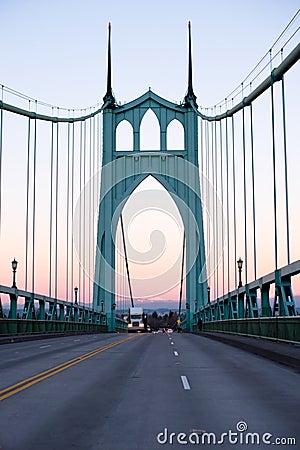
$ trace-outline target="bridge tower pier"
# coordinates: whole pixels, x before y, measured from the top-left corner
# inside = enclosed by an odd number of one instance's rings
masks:
[[[146,178],[151,175],[159,181],[170,194],[178,208],[184,225],[186,240],[186,313],[187,331],[192,331],[192,324],[195,308],[203,306],[207,303],[207,291],[206,268],[202,208],[198,159],[198,119],[193,107],[196,100],[192,86],[192,71],[190,31],[189,23],[189,56],[188,89],[184,101],[179,105],[162,98],[149,89],[144,95],[122,106],[117,105],[112,92],[111,81],[110,24],[109,26],[107,92],[104,98],[103,123],[103,153],[101,175],[100,197],[93,297],[93,308],[100,310],[103,306],[107,316],[109,332],[115,331],[115,239],[118,221],[124,204],[136,187]],[[141,151],[140,126],[143,118],[148,109],[152,110],[157,117],[160,129],[160,149],[155,151]],[[124,152],[116,151],[116,130],[121,121],[127,121],[131,125],[133,133],[133,150]],[[179,121],[184,131],[184,147],[180,150],[167,150],[166,145],[167,127],[174,120]]]

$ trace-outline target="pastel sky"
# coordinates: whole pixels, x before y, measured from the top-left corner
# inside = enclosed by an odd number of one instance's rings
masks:
[[[114,0],[109,2],[68,0],[47,2],[38,0],[1,2],[1,66],[0,83],[34,98],[56,106],[72,109],[88,107],[102,102],[106,86],[107,22],[112,22],[112,44],[113,88],[117,101],[123,103],[138,97],[151,87],[154,92],[174,102],[180,102],[184,97],[187,85],[187,21],[192,22],[194,86],[198,104],[207,107],[215,105],[236,88],[269,48],[296,12],[300,2],[295,0],[209,1],[199,0],[128,1]],[[19,262],[19,287],[24,287],[24,255],[26,180],[27,122],[21,118],[5,115],[2,191],[3,195],[2,226],[0,240],[0,283],[9,285],[11,281],[10,261],[15,257]],[[269,97],[264,96],[256,105],[256,157],[258,225],[259,231],[258,244],[260,276],[273,270],[272,232],[267,229],[272,216],[272,177],[269,128]],[[37,157],[37,226],[36,265],[38,269],[36,280],[36,291],[47,293],[49,269],[47,231],[49,224],[48,212],[43,211],[44,198],[49,198],[50,143],[50,128],[43,124],[38,129],[39,149]],[[299,67],[295,67],[287,77],[287,100],[289,160],[289,187],[291,194],[291,260],[300,259],[300,245],[298,236],[299,212],[298,201],[300,160],[296,133],[299,114]],[[64,278],[66,246],[62,239],[59,249],[58,297],[71,297],[72,285],[79,284],[77,267],[67,286]],[[279,194],[279,217],[280,265],[286,265],[283,194]],[[8,103],[16,102],[24,107],[34,108],[34,102],[22,101],[4,91],[4,100]],[[66,189],[66,166],[60,165],[60,189]],[[180,240],[181,233],[173,222],[168,229],[173,229],[174,241]],[[178,285],[162,298],[178,299]],[[170,258],[176,258],[181,250],[179,244],[171,250]],[[85,299],[91,295],[91,285],[88,279],[85,286]],[[65,128],[60,137],[62,146],[66,144],[68,132]],[[279,156],[278,175],[282,181],[282,156]],[[277,136],[282,150],[282,133],[278,127]],[[66,207],[66,199],[61,197],[59,205],[62,209]],[[145,243],[140,240],[136,242],[143,250]],[[279,105],[280,90],[276,88],[277,101]],[[145,293],[139,290],[136,297],[142,298]],[[65,218],[61,218],[60,226],[65,228]],[[241,241],[238,251],[243,255],[243,245]],[[79,190],[75,191],[74,203],[78,198]],[[238,155],[238,171],[242,161]],[[300,290],[296,280],[295,284],[296,292]],[[75,177],[80,174],[76,165]],[[278,112],[278,124],[282,118]],[[79,128],[74,134],[79,137]],[[249,268],[250,280],[253,273]],[[150,129],[148,139],[153,135]]]

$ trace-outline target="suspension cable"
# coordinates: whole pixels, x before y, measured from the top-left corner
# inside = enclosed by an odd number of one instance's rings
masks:
[[[184,230],[183,237],[182,255],[181,272],[180,284],[179,303],[179,311],[178,315],[179,319],[180,319],[182,303],[183,285],[184,275],[184,269],[185,251],[185,232]]]
[[[92,224],[91,215],[92,205],[91,200],[92,194],[91,190],[92,182],[91,184],[92,170],[92,119],[93,118],[89,119],[89,176],[88,185],[89,183],[88,190],[88,215],[89,219],[88,224],[88,270],[89,275],[88,282],[89,302],[89,306],[91,306],[91,260],[92,256],[91,241],[91,228]]]
[[[128,260],[126,244],[125,237],[123,219],[122,214],[121,212],[120,217],[121,229],[123,241],[124,254],[125,258],[126,268],[128,283],[129,290],[131,302],[131,306],[134,307],[133,297],[132,292],[131,282],[129,270]]]
[[[59,190],[58,192],[59,184],[59,123],[57,123],[56,146],[56,174],[55,197],[55,257],[54,272],[55,276],[54,281],[54,288],[55,298],[57,298],[58,282],[58,204]]]
[[[235,288],[237,285],[237,269],[236,265],[237,257],[237,239],[236,232],[237,228],[236,219],[236,186],[235,165],[235,143],[234,122],[234,116],[232,116],[232,159],[233,181],[233,200],[234,230],[234,256],[235,278]]]
[[[242,113],[242,137],[243,159],[243,181],[244,187],[243,185],[244,195],[244,237],[245,267],[245,284],[247,284],[248,280],[248,257],[247,234],[247,201],[246,178],[246,147],[245,124],[245,109],[243,106]]]
[[[70,207],[69,203],[70,185],[70,123],[68,123],[67,132],[67,184],[66,201],[67,205],[66,210],[66,261],[66,299],[68,302],[69,298],[69,222],[70,210],[69,212]]]
[[[230,230],[229,223],[230,225],[229,204],[229,162],[228,141],[228,119],[226,116],[225,129],[225,137],[226,159],[226,190],[227,190],[226,194],[227,200],[226,199],[227,213],[227,265],[227,292],[230,292]],[[227,109],[227,105],[226,103],[226,107]]]
[[[35,290],[35,248],[36,236],[35,232],[36,214],[36,164],[37,142],[37,121],[38,120],[34,119],[34,132],[33,155],[33,194],[32,227],[32,280],[32,284],[31,289],[33,293]]]
[[[86,268],[86,194],[85,190],[86,178],[86,128],[86,121],[84,122],[83,137],[83,187],[84,191],[83,200],[83,260],[84,264],[83,277],[83,286],[84,304],[86,301]]]
[[[253,117],[252,102],[250,105],[250,117],[251,139],[251,152],[252,174],[252,200],[253,222],[253,248],[254,270],[254,278],[256,281],[257,275],[257,260],[256,239],[256,217],[255,196],[255,184],[254,151],[254,147],[253,126]]]
[[[49,294],[48,294],[50,298],[52,294],[52,245],[53,223],[53,184],[54,162],[54,122],[52,122],[51,125],[51,144],[50,159],[51,157],[50,166],[50,209],[49,213],[50,217],[49,232]]]
[[[276,180],[276,155],[275,132],[275,120],[274,97],[274,87],[272,81],[271,88],[271,110],[272,132],[272,145],[273,167],[273,197],[274,219],[274,248],[275,266],[275,270],[279,269],[278,268],[278,247],[277,243],[278,243],[277,220],[277,203]]]
[[[290,243],[289,220],[289,206],[288,183],[288,178],[287,155],[287,150],[286,127],[286,121],[285,100],[284,77],[282,77],[282,107],[283,129],[283,136],[284,158],[285,180],[285,186],[286,220],[286,235],[287,245],[286,243],[287,249],[287,263],[290,264]]]
[[[79,213],[78,217],[79,237],[79,252],[80,258],[78,258],[78,276],[79,282],[78,280],[79,288],[79,299],[81,295],[82,297],[83,299],[84,297],[81,292],[82,282],[82,264],[81,266],[82,257],[82,217],[83,217],[82,210],[82,158],[83,147],[82,144],[83,133],[82,126],[82,122],[80,122],[79,139],[80,140],[79,147]]]
[[[25,289],[27,292],[28,286],[28,252],[29,230],[29,186],[30,164],[30,132],[31,120],[32,119],[28,118],[27,140],[27,165],[26,186],[26,215],[25,236]],[[30,110],[30,106],[29,104],[29,108]]]
[[[71,230],[73,230],[74,205],[74,163],[75,141],[75,125],[73,121],[72,126],[72,148],[71,169]],[[74,249],[73,251],[74,245],[74,240],[73,233],[72,231],[71,238],[71,289],[72,295],[73,297],[74,289]],[[74,115],[74,110],[73,113]]]
[[[3,109],[1,109],[0,116],[0,235],[1,237],[2,221],[2,160],[3,140]],[[3,84],[2,86],[1,95],[2,101],[3,103]]]
[[[213,286],[214,298],[216,298],[216,270],[215,263],[216,265],[215,256],[215,245],[216,241],[215,226],[215,212],[214,208],[215,198],[214,192],[215,194],[215,180],[214,147],[215,143],[214,126],[214,122],[211,122],[211,163],[212,179],[212,183],[214,191],[211,201],[211,205],[210,205],[212,212],[212,231],[213,235],[212,238],[213,246],[212,250],[213,254]]]
[[[217,202],[218,190],[218,151],[217,128],[217,122],[214,122],[214,133],[215,137],[214,139],[215,143],[214,154],[215,178],[215,185],[214,189],[215,189],[213,206],[214,212],[214,225],[215,231],[214,229],[215,236],[214,240],[215,244],[215,257],[214,255],[215,263],[214,261],[215,267],[215,274],[216,272],[215,283],[216,286],[215,291],[215,298],[218,299],[219,297],[219,276],[218,253],[219,235],[218,218]]]
[[[221,198],[222,208],[224,204],[224,197],[223,176],[223,146],[222,125],[222,121],[220,121],[220,156],[221,174],[220,172],[221,177],[220,181],[221,187]],[[225,255],[223,250],[222,252],[222,291],[223,297],[225,294]],[[223,247],[224,243],[224,224],[223,215],[222,213],[221,222],[221,244]]]

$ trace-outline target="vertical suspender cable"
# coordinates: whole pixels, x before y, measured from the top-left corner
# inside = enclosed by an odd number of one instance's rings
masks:
[[[25,289],[27,292],[28,286],[28,254],[29,248],[28,250],[29,236],[29,187],[30,165],[30,132],[31,120],[32,119],[28,118],[27,142],[27,164],[26,187],[26,215],[25,238]],[[29,102],[29,111],[30,109],[30,100]]]
[[[72,235],[71,242],[71,289],[72,295],[73,297],[74,289],[74,246],[73,229],[74,207],[74,163],[75,141],[75,125],[73,121],[72,126],[72,148],[71,169],[71,231],[72,229],[71,237]],[[73,110],[73,114],[74,116],[74,112]]]
[[[209,182],[208,184],[209,178],[209,128],[208,121],[205,122],[206,134],[206,183],[207,187],[206,191],[207,198],[205,199],[206,201],[207,208],[206,233],[206,246],[208,253],[209,251],[208,266],[208,276],[210,277],[211,264],[211,260],[210,237],[210,207],[209,203],[210,199],[209,190]]]
[[[3,109],[1,109],[0,114],[0,236],[1,238],[2,220],[2,160],[3,140]],[[2,88],[1,97],[3,103],[3,84],[1,87]]]
[[[78,275],[79,295],[79,299],[81,296],[84,300],[84,296],[83,296],[81,291],[82,283],[82,219],[83,215],[82,210],[82,148],[83,150],[82,141],[83,136],[82,127],[82,122],[80,122],[79,143],[79,199],[79,215],[78,219],[79,223],[78,222],[79,234],[79,247],[78,270]]]
[[[256,217],[255,196],[255,188],[254,155],[254,148],[253,127],[253,117],[252,102],[250,105],[250,116],[251,138],[251,149],[252,171],[252,199],[253,221],[253,252],[254,258],[253,256],[254,264],[254,278],[256,281],[257,275],[257,261],[256,240]]]
[[[86,180],[86,121],[84,121],[83,144],[83,188],[84,192],[83,199],[83,262],[84,266],[83,271],[83,290],[84,302],[85,304],[86,292],[85,278],[86,274],[86,221],[86,186],[85,188]]]
[[[93,170],[92,175],[93,173],[92,193],[93,197],[92,212],[91,216],[92,220],[92,283],[94,283],[95,269],[95,252],[96,246],[95,237],[96,233],[95,224],[96,199],[96,194],[95,190],[96,186],[96,175],[97,171],[96,162],[97,138],[96,135],[97,129],[96,125],[97,125],[96,117],[94,117],[93,120]],[[93,284],[91,288],[94,288]]]
[[[215,256],[215,237],[216,239],[215,232],[215,212],[214,208],[215,200],[215,172],[214,167],[215,169],[214,162],[214,144],[215,146],[214,137],[215,139],[214,132],[214,122],[211,122],[211,157],[212,179],[212,184],[214,192],[213,192],[211,208],[212,222],[212,230],[213,234],[212,238],[213,246],[212,252],[213,250],[213,298],[216,299],[216,278],[215,263],[216,265]]]
[[[180,284],[179,303],[179,311],[178,315],[179,319],[180,319],[182,303],[183,285],[184,275],[184,269],[185,251],[185,231],[184,231],[183,235],[183,239],[182,256],[181,273]]]
[[[222,208],[224,207],[224,201],[223,170],[223,146],[222,137],[223,139],[222,132],[222,121],[220,121],[220,164],[221,168],[220,173],[221,196],[221,200]],[[225,257],[223,249],[224,243],[224,220],[223,215],[222,213],[221,222],[221,234],[222,256],[222,291],[223,297],[225,294]]]
[[[65,296],[67,301],[69,300],[69,220],[70,210],[69,212],[70,207],[69,203],[70,187],[70,124],[68,121],[67,132],[67,180],[66,203],[66,256],[66,292]],[[70,115],[70,109],[68,112],[69,112]]]
[[[236,188],[235,167],[235,145],[234,124],[234,117],[232,114],[232,150],[233,172],[233,203],[234,235],[234,261],[235,285],[236,288],[237,284],[237,269],[236,265],[237,257],[237,250],[236,221]]]
[[[201,145],[201,149],[200,162],[201,162],[200,173],[202,174],[204,169],[203,168],[203,120],[204,119],[200,118],[200,126],[201,142],[200,140]]]
[[[33,199],[32,222],[32,275],[32,284],[31,289],[33,293],[35,290],[35,238],[36,238],[35,234],[35,230],[36,208],[36,166],[37,136],[37,121],[35,117],[34,122],[34,132],[33,155]]]
[[[54,156],[54,122],[51,122],[51,144],[50,159],[51,157],[50,166],[50,209],[49,214],[50,218],[49,235],[49,292],[48,294],[50,298],[52,294],[52,245],[53,223],[53,174],[54,170],[53,166],[54,160],[53,162]],[[53,107],[52,109],[52,116],[53,114]]]
[[[217,127],[217,123],[218,122],[214,121],[215,144],[215,155],[214,153],[215,161],[215,191],[214,200],[215,230],[215,259],[216,281],[216,291],[215,298],[219,299],[219,274],[218,255],[219,235],[218,212],[217,207],[218,185],[218,166],[217,162],[218,160]],[[215,111],[215,116],[216,114],[216,109]]]
[[[290,243],[289,220],[289,207],[288,184],[288,179],[287,156],[287,150],[286,127],[286,121],[285,102],[284,79],[284,77],[282,77],[282,106],[283,128],[283,135],[284,155],[285,177],[285,189],[286,211],[286,228],[287,250],[287,261],[289,265],[290,263]]]
[[[134,307],[133,297],[132,292],[131,282],[129,269],[127,251],[125,237],[123,219],[122,214],[121,212],[120,217],[121,229],[123,241],[124,253],[125,258],[126,268],[128,283],[129,290],[131,302],[131,306]]]
[[[91,190],[92,182],[91,184],[92,172],[92,118],[89,119],[90,124],[89,128],[90,132],[89,159],[89,197],[88,216],[89,220],[88,221],[88,246],[89,262],[88,267],[89,273],[88,271],[89,277],[88,276],[89,286],[89,306],[91,306],[91,261],[92,255],[91,240],[92,242],[91,236],[91,232],[92,220],[91,216],[92,208],[92,204],[91,200],[92,194]]]
[[[55,275],[54,282],[54,288],[55,298],[57,298],[58,290],[58,198],[59,176],[59,172],[58,174],[59,166],[59,122],[57,122],[56,148],[56,175],[55,198],[55,250],[55,254],[54,275]],[[59,110],[58,108],[58,112],[59,114]]]
[[[245,268],[245,284],[247,284],[248,280],[248,257],[247,234],[247,201],[246,178],[246,150],[245,127],[245,114],[244,101],[243,99],[242,118],[242,130],[243,152],[243,167],[244,197],[244,234]]]
[[[226,194],[227,200],[226,198],[227,216],[227,221],[226,225],[227,229],[227,291],[229,294],[230,290],[230,226],[229,205],[229,165],[228,144],[228,119],[226,116],[225,129],[225,136],[226,158]],[[226,100],[226,111],[227,109],[227,98]]]
[[[277,230],[277,204],[276,181],[276,156],[275,133],[275,122],[274,99],[273,77],[273,73],[271,71],[271,108],[272,130],[272,145],[273,167],[273,186],[274,208],[274,238],[275,266],[275,270],[279,269],[278,268],[278,248],[277,241],[278,243]]]

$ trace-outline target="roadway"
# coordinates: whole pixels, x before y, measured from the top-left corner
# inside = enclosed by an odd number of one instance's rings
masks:
[[[256,439],[260,440],[259,448],[271,448],[266,444],[261,444],[264,432],[266,442],[274,443],[276,438],[296,438],[298,446],[300,441],[299,412],[300,397],[299,374],[293,369],[242,350],[202,336],[179,334],[112,335],[104,334],[57,338],[0,345],[0,397],[1,401],[0,418],[0,450],[147,450],[165,448],[197,448],[197,442],[201,448],[221,447],[225,449],[236,448],[253,448],[259,446],[234,444],[235,440],[245,441],[247,433],[257,433]],[[222,433],[228,433],[222,445],[207,445],[208,438],[213,442],[213,435],[207,437],[203,432],[215,433],[217,442]],[[239,433],[235,434],[239,422]],[[184,444],[190,439],[192,443]]]

